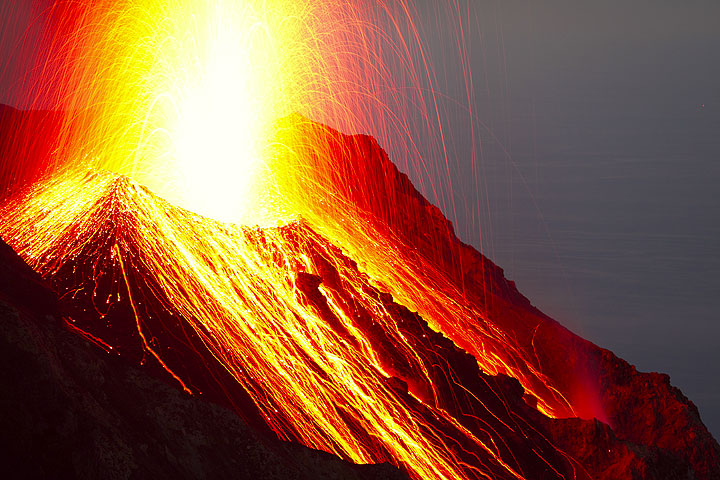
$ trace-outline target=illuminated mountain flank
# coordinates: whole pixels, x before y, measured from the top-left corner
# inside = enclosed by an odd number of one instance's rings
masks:
[[[281,226],[260,228],[221,223],[176,207],[125,177],[106,172],[73,170],[47,177],[5,202],[0,215],[1,237],[56,290],[67,327],[132,365],[139,365],[183,391],[231,408],[256,430],[331,453],[357,463],[391,462],[413,478],[689,478],[714,479],[720,472],[718,446],[702,424],[695,408],[663,375],[641,373],[607,351],[581,339],[535,309],[493,263],[455,237],[451,224],[400,174],[374,140],[366,136],[348,136],[298,117],[290,117],[276,127],[277,147],[285,153],[272,156],[273,204],[295,219]]]

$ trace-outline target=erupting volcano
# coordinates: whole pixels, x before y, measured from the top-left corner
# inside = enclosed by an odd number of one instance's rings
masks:
[[[522,479],[719,478],[720,448],[700,420],[696,407],[662,375],[641,373],[615,355],[580,338],[533,307],[491,261],[456,237],[452,224],[413,185],[369,135],[347,135],[307,116],[349,131],[362,131],[376,115],[394,116],[380,93],[390,80],[377,47],[389,33],[367,34],[366,9],[314,2],[129,1],[88,4],[57,1],[50,15],[53,36],[43,68],[33,73],[54,112],[2,111],[4,200],[0,209],[0,236],[35,273],[26,272],[11,252],[4,252],[3,302],[39,324],[54,316],[69,332],[90,342],[96,358],[137,366],[183,393],[230,409],[266,441],[284,440],[327,452],[354,463],[390,463],[411,479]],[[409,34],[391,44],[407,55],[412,50],[413,24]],[[24,294],[6,280],[14,275],[33,280]],[[36,306],[27,296],[48,297],[50,306]],[[394,128],[405,126],[412,138],[411,121],[387,122]],[[376,9],[397,20],[399,14],[384,5]]]

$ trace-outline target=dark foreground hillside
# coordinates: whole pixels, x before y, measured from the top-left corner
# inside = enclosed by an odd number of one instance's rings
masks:
[[[254,432],[232,412],[197,397],[191,397],[149,376],[146,372],[129,366],[117,356],[66,330],[55,296],[43,283],[3,242],[0,247],[0,438],[3,478],[102,478],[106,479],[157,478],[316,479],[402,479],[407,477],[388,464],[357,466],[326,453],[266,438]]]

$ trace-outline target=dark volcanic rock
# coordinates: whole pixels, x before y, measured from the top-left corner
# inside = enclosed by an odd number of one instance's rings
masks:
[[[183,393],[128,365],[113,353],[107,353],[95,345],[64,329],[54,296],[43,283],[4,243],[0,242],[0,430],[0,454],[3,478],[97,478],[118,479],[141,478],[334,479],[404,479],[404,475],[389,465],[354,465],[326,453],[264,437],[254,432],[231,411]]]

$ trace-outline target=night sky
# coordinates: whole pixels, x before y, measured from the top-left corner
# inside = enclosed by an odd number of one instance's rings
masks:
[[[481,248],[537,307],[581,335],[619,355],[643,371],[663,371],[698,406],[702,419],[717,439],[720,433],[720,317],[720,99],[720,3],[715,0],[551,0],[455,1],[462,6],[462,19],[446,13],[445,0],[425,0],[417,5],[417,20],[437,79],[443,127],[446,131],[452,170],[450,187],[456,207],[439,200],[462,239]],[[2,2],[0,103],[13,103],[19,75],[32,51],[15,48],[12,40],[28,28],[30,17],[23,9],[24,2]],[[472,140],[462,64],[454,46],[458,25],[463,26],[473,83],[471,104],[478,136]],[[472,157],[481,177],[476,184],[470,169]],[[420,183],[420,173],[409,172]]]

